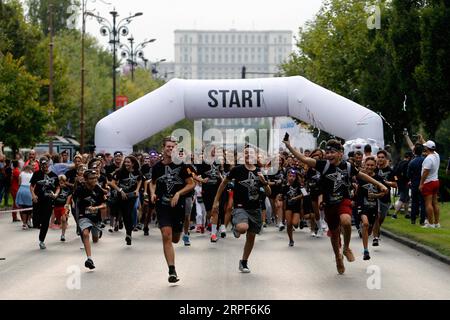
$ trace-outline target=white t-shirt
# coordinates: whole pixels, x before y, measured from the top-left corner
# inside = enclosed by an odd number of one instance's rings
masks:
[[[20,175],[21,181],[21,186],[25,186],[28,187],[30,186],[30,182],[33,175],[33,173],[22,172]]]
[[[438,181],[438,172],[440,164],[440,157],[438,153],[434,152],[434,153],[427,156],[424,161],[422,165],[422,176],[423,174],[425,169],[429,169],[429,174],[424,183],[428,183],[434,181]]]

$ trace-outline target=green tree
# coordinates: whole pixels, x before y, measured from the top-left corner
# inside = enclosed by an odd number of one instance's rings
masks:
[[[32,147],[43,137],[48,121],[48,113],[45,107],[40,106],[38,102],[40,84],[40,79],[28,73],[23,64],[23,59],[18,60],[14,60],[12,54],[8,52],[0,61],[0,140],[4,141],[6,145],[11,146],[12,150],[16,151],[21,147]]]
[[[49,32],[49,5],[52,4],[53,6],[53,23],[54,35],[64,30],[68,30],[67,22],[72,14],[68,9],[72,4],[73,0],[27,0],[26,2],[28,9],[28,17],[32,24],[40,27],[40,30],[47,36]],[[73,3],[78,5],[78,0]]]
[[[403,128],[413,128],[416,133],[420,125],[420,113],[423,95],[416,82],[413,75],[421,60],[419,27],[424,1],[405,0],[381,1],[375,3],[381,8],[381,29],[370,30],[365,22],[372,13],[368,9],[373,5],[373,1],[339,0],[329,0],[324,2],[323,6],[313,20],[307,23],[305,28],[300,30],[297,43],[298,53],[293,54],[290,61],[283,66],[286,75],[302,75],[319,84],[381,114],[387,121],[385,128],[385,140],[389,143],[395,142],[398,149],[403,146],[402,132]],[[405,109],[404,110],[405,96],[407,96]]]
[[[418,110],[425,129],[428,136],[434,139],[438,128],[442,121],[448,117],[450,113],[450,66],[449,62],[450,52],[450,3],[447,1],[440,1],[434,0],[425,8],[421,12],[421,22],[420,29],[421,41],[420,45],[421,57],[421,62],[415,70],[414,77],[423,96],[423,100]]]
[[[17,59],[26,56],[31,55],[35,47],[42,38],[42,35],[38,29],[26,22],[22,6],[19,0],[6,0],[0,4],[0,50],[4,52],[11,52],[14,58]]]
[[[304,29],[300,28],[297,43],[298,52],[293,55],[290,61],[282,66],[286,75],[302,75],[314,82],[347,97],[351,98],[360,81],[361,72],[364,68],[363,64],[369,44],[367,37],[367,17],[365,1],[349,0],[345,1],[333,0],[326,0],[313,21],[307,23]]]

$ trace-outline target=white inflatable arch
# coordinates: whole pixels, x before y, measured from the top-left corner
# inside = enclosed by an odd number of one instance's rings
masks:
[[[132,152],[133,146],[183,119],[228,118],[247,118],[292,116],[338,137],[352,141],[369,141],[382,147],[384,143],[383,124],[381,117],[372,111],[303,78],[298,77],[237,80],[186,80],[174,79],[159,89],[152,92],[101,120],[96,126],[95,141],[97,152],[112,152],[120,150],[126,154]]]

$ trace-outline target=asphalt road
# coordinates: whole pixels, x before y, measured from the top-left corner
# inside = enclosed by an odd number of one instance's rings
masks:
[[[80,240],[76,237],[73,219],[67,234],[68,241],[64,244],[58,240],[60,231],[50,230],[46,240],[47,250],[41,251],[38,246],[38,230],[22,231],[20,223],[11,224],[10,215],[0,214],[0,299],[87,299],[108,300],[113,299],[154,300],[158,299],[171,300],[191,299],[220,300],[254,300],[363,299],[450,299],[450,267],[386,238],[382,240],[380,248],[371,248],[372,259],[366,262],[362,258],[362,243],[354,231],[351,245],[357,260],[352,263],[346,262],[346,273],[342,276],[337,274],[329,238],[311,238],[306,230],[294,232],[295,247],[289,248],[286,232],[281,233],[274,227],[269,227],[257,239],[253,253],[249,260],[250,274],[241,274],[238,270],[238,262],[242,254],[244,239],[234,239],[231,235],[215,244],[210,244],[208,235],[192,234],[192,247],[184,247],[182,242],[176,246],[176,268],[181,281],[174,286],[167,283],[167,269],[162,250],[161,238],[158,229],[152,228],[149,237],[144,237],[142,232],[135,233],[132,247],[126,247],[123,232],[112,234],[106,233],[98,244],[93,247],[93,257],[97,268],[91,272],[84,268],[85,255]]]

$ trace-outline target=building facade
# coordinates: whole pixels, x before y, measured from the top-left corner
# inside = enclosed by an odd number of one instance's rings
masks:
[[[167,76],[168,80],[172,78],[193,79],[235,79],[242,78],[244,65],[246,69],[245,78],[253,78],[272,77],[279,73],[279,66],[288,59],[293,49],[293,31],[240,31],[232,29],[228,31],[196,30],[175,30],[175,63],[160,64],[160,76]]]

